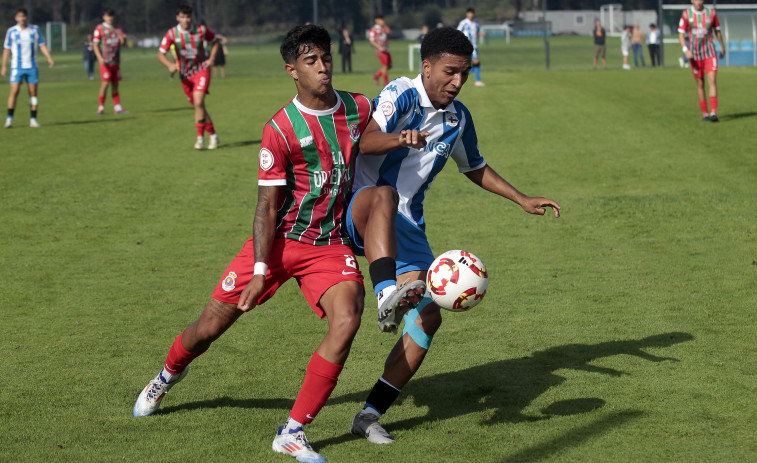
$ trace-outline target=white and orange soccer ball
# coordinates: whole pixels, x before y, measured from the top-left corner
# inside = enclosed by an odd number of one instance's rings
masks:
[[[488,285],[488,274],[485,266],[479,258],[468,252],[461,250],[452,250],[439,255],[432,263],[426,278],[427,288],[434,302],[444,309],[456,312],[467,311],[480,303],[486,293]]]

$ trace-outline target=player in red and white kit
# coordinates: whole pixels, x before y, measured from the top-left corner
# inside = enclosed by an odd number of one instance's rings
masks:
[[[718,122],[717,109],[718,103],[716,77],[718,66],[718,58],[713,42],[713,32],[720,44],[721,48],[720,55],[721,60],[725,55],[725,46],[720,28],[719,21],[714,9],[704,7],[704,0],[691,0],[693,7],[683,11],[678,27],[679,39],[683,52],[690,61],[691,67],[697,86],[697,93],[703,121]],[[707,98],[704,85],[704,78],[705,74],[707,78],[710,108],[708,112]],[[690,34],[690,49],[686,46],[686,34]]]
[[[189,6],[183,5],[178,7],[176,18],[178,25],[169,30],[164,37],[159,48],[158,59],[172,73],[179,71],[182,87],[189,101],[194,106],[197,138],[194,148],[200,150],[204,148],[204,132],[209,133],[208,149],[214,149],[218,147],[219,140],[210,115],[205,106],[205,95],[209,93],[209,89],[211,77],[210,69],[214,62],[219,45],[215,34],[204,25],[197,26],[192,24],[193,9]],[[178,57],[178,63],[170,60],[166,55],[174,44]],[[212,46],[209,56],[206,56],[204,45],[205,41]]]
[[[388,71],[392,66],[392,58],[388,46],[388,35],[391,34],[391,30],[386,24],[382,15],[375,15],[375,25],[369,30],[369,38],[371,45],[375,48],[375,52],[381,63],[381,68],[374,76],[374,81],[378,86],[379,82],[379,77],[383,76],[384,85],[388,85]]]
[[[352,182],[359,138],[371,118],[371,101],[363,95],[333,90],[332,82],[331,38],[325,28],[306,24],[290,30],[280,47],[286,70],[294,80],[298,94],[264,126],[259,156],[258,195],[252,235],[224,273],[203,313],[175,339],[162,370],[142,391],[133,409],[134,417],[154,414],[167,391],[187,374],[189,363],[199,356],[243,314],[268,301],[285,281],[295,278],[308,302],[319,317],[328,319],[328,331],[309,361],[302,386],[285,424],[278,429],[272,445],[274,451],[290,455],[303,462],[319,463],[327,461],[311,447],[303,430],[304,425],[313,421],[335,388],[360,324],[364,298],[363,279],[354,256],[343,220],[347,205],[346,195]],[[294,335],[289,341],[282,339],[278,353],[286,356],[288,343],[301,342]],[[282,322],[294,315],[281,312]]]
[[[111,86],[115,114],[127,114],[120,104],[119,83],[121,79],[120,68],[120,50],[125,41],[126,36],[120,27],[114,23],[115,13],[113,9],[107,8],[103,10],[103,22],[96,26],[93,34],[94,52],[99,62],[101,79],[97,115],[103,115],[105,101],[107,94],[108,87]]]

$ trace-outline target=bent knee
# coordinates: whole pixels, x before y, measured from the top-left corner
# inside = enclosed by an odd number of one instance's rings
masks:
[[[395,209],[399,203],[399,195],[396,189],[391,186],[385,185],[376,187],[372,194],[372,204],[385,204],[389,203],[394,205]]]
[[[442,317],[440,309],[434,304],[429,304],[420,314],[415,321],[418,326],[427,334],[433,336],[439,329],[442,323]]]

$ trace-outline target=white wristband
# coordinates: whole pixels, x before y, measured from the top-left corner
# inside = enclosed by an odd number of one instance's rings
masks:
[[[683,47],[682,48],[683,53],[685,53],[690,50],[685,46]]]
[[[262,262],[256,262],[254,265],[254,270],[253,274],[256,275],[266,275],[268,267],[266,263]]]

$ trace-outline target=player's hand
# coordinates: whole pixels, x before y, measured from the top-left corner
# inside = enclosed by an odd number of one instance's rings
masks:
[[[167,66],[168,70],[172,73],[174,73],[177,71],[178,67],[175,63],[171,63]]]
[[[257,304],[257,299],[262,293],[264,288],[265,276],[263,275],[255,275],[241,293],[239,301],[237,305],[239,309],[245,312],[254,309]]]
[[[210,59],[203,61],[203,68],[206,69],[210,69],[213,65],[214,64],[212,60]]]
[[[98,58],[98,61],[101,66],[106,64],[106,62],[104,58]]]
[[[526,197],[526,198],[521,205],[524,210],[529,213],[539,215],[545,215],[545,207],[551,207],[554,211],[555,218],[560,218],[560,212],[561,206],[553,200],[541,197]]]
[[[722,48],[720,52],[720,56],[719,56],[722,60],[725,56],[726,52],[724,48]]]
[[[399,143],[400,147],[409,147],[418,149],[426,146],[426,139],[429,135],[429,132],[425,131],[420,132],[417,130],[401,130],[399,137]]]
[[[685,52],[685,55],[689,60],[693,60],[694,56],[690,49]]]
[[[48,62],[49,66],[49,68],[53,68],[54,64],[54,62],[51,58]]]
[[[3,65],[1,69],[0,67],[0,75],[3,77],[7,76],[6,75],[6,67],[4,66]]]

